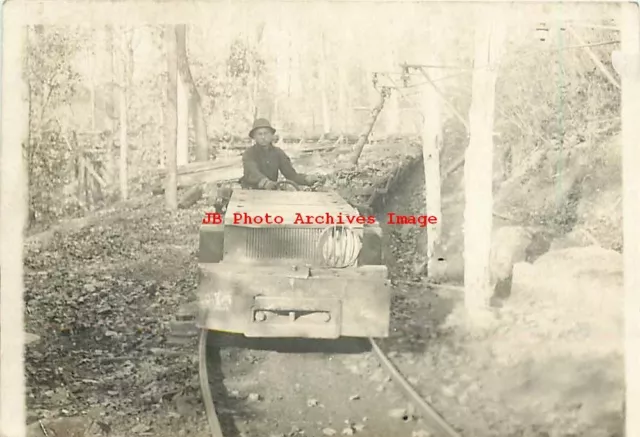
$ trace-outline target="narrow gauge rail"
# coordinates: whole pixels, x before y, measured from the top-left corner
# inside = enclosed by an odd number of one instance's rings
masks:
[[[200,230],[200,247],[199,252],[200,280],[196,315],[191,313],[199,332],[199,378],[211,437],[224,437],[211,381],[223,379],[221,360],[224,341],[217,341],[227,334],[238,334],[256,347],[269,340],[285,338],[304,343],[319,339],[330,341],[346,337],[365,339],[381,365],[413,404],[420,409],[428,427],[437,435],[443,437],[459,437],[458,433],[421,397],[382,351],[374,338],[388,337],[391,296],[382,254],[382,231],[379,224],[344,226],[303,226],[286,223],[276,226],[236,226],[230,221],[234,213],[245,212],[261,214],[272,211],[289,217],[292,209],[312,215],[319,212],[358,214],[356,209],[335,193],[319,192],[301,192],[298,186],[288,181],[278,183],[279,191],[272,192],[226,189],[216,203],[216,212],[226,215],[222,223],[212,225],[204,222]],[[373,211],[379,193],[375,189],[364,208]],[[218,356],[218,369],[208,357]],[[293,187],[295,192],[286,191],[287,186]],[[388,180],[383,192],[390,188]]]
[[[216,400],[213,394],[212,382],[217,376],[210,373],[220,370],[220,367],[212,366],[208,357],[215,355],[221,356],[221,346],[210,336],[216,336],[215,332],[202,329],[199,339],[198,357],[199,367],[199,377],[204,406],[211,437],[225,437],[221,423],[218,417],[215,405]],[[439,437],[461,437],[459,433],[449,425],[431,405],[418,394],[405,377],[393,364],[390,359],[386,356],[374,339],[368,338],[373,353],[383,368],[411,402],[419,408],[427,424],[435,435]]]

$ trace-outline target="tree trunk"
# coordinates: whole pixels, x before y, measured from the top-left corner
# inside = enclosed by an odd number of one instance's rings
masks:
[[[2,279],[0,314],[0,343],[2,347],[2,364],[0,368],[0,414],[1,432],[7,436],[26,437],[25,361],[24,356],[25,338],[24,327],[24,268],[23,264],[24,248],[24,235],[28,214],[28,177],[23,148],[29,137],[29,90],[24,66],[28,28],[8,20],[4,20],[2,60],[3,69],[2,82],[2,106],[5,110],[2,117],[1,142],[0,201],[0,275]]]
[[[191,103],[191,111],[194,127],[196,144],[195,157],[196,161],[205,161],[209,160],[209,143],[206,123],[200,99],[198,94],[192,94]]]
[[[640,416],[636,413],[640,412],[640,317],[640,272],[638,268],[640,261],[640,235],[636,224],[640,221],[640,177],[637,166],[640,161],[640,126],[637,122],[637,117],[640,110],[640,28],[637,4],[620,4],[621,52],[614,53],[613,64],[621,77],[621,87],[622,91],[621,104],[623,163],[623,198],[624,272],[625,294],[624,310],[625,318],[625,373],[626,385],[625,408],[625,436],[640,436]]]
[[[110,108],[108,113],[109,117],[109,123],[111,132],[106,144],[106,179],[109,185],[110,189],[115,182],[116,166],[114,154],[115,122],[111,116],[117,100],[117,92],[116,87],[112,87],[108,95]],[[113,26],[109,25],[106,28],[106,36],[105,40],[106,50],[110,56],[111,62],[109,63],[110,69],[109,73],[112,85],[117,82],[117,69],[115,48],[114,41],[114,31]]]
[[[350,112],[348,98],[348,86],[349,86],[346,72],[347,68],[346,66],[338,69],[338,113],[341,121],[340,124],[340,134],[345,135],[349,133],[350,127]]]
[[[207,126],[201,101],[201,97],[194,80],[190,69],[186,47],[186,25],[176,25],[177,51],[178,69],[184,82],[188,88],[189,98],[189,108],[185,109],[191,116],[195,133],[196,151],[195,155],[196,161],[205,161],[209,160],[209,143],[207,130]]]
[[[30,182],[32,177],[31,155],[32,151],[31,142],[32,122],[31,124],[32,104],[32,88],[29,80],[25,79],[26,86],[28,119],[27,126],[28,131],[27,138],[25,145],[28,151],[25,157],[25,161],[24,165],[26,169],[27,185],[28,212],[27,223],[27,228],[31,228],[36,222],[36,209],[33,199],[33,191],[30,186]],[[27,42],[28,44],[28,37]],[[1,195],[0,200],[1,202]]]
[[[161,129],[159,129],[159,153],[158,168],[165,168],[165,160],[167,148],[166,141],[167,143],[166,131],[165,127],[166,123],[165,118],[166,114],[165,114],[168,103],[166,92],[166,87],[162,86],[162,101],[159,107],[160,112],[159,115]]]
[[[488,314],[489,304],[491,296],[489,262],[490,257],[492,226],[492,206],[493,202],[492,185],[493,132],[495,99],[495,86],[497,78],[497,63],[501,54],[506,24],[493,8],[488,7],[480,9],[481,17],[476,28],[474,70],[472,81],[472,100],[469,114],[470,126],[470,142],[466,151],[464,172],[465,198],[464,225],[464,267],[465,303],[471,321],[482,322]]]
[[[186,165],[189,161],[189,85],[187,82],[186,71],[188,67],[186,67],[187,62],[186,57],[186,24],[175,25],[176,50],[177,62],[176,95],[177,99],[177,165]]]
[[[129,86],[128,79],[128,71],[129,60],[127,59],[129,52],[128,40],[127,35],[123,32],[120,37],[121,39],[121,54],[122,58],[120,63],[119,94],[119,117],[120,121],[119,136],[120,149],[119,172],[119,183],[121,200],[128,200],[128,120],[127,110],[128,106],[128,97],[127,95]]]
[[[96,49],[96,44],[91,44],[89,52],[87,56],[90,60],[91,69],[90,88],[90,101],[91,107],[90,116],[91,130],[89,148],[99,147],[95,140],[97,138],[96,133],[97,128],[96,117],[96,55],[95,57]],[[91,211],[94,205],[94,194],[95,190],[92,177],[86,175],[86,170],[85,172],[85,196],[87,205]],[[99,34],[99,30],[95,33]]]
[[[272,118],[272,122],[276,129],[282,128],[281,124],[286,118],[285,106],[283,100],[287,94],[289,78],[290,60],[290,44],[285,28],[286,19],[284,9],[281,9],[278,13],[279,19],[277,34],[277,40],[274,49],[276,50],[275,83]]]
[[[30,185],[34,169],[32,165],[34,151],[31,142],[31,135],[36,130],[34,122],[33,112],[34,106],[34,95],[33,91],[34,85],[27,76],[26,84],[27,88],[29,123],[28,121],[29,136],[29,140],[26,144],[26,160],[25,165],[27,170],[28,190],[28,198],[29,206],[28,223],[27,227],[29,228],[35,224],[36,220],[36,212],[37,208],[33,199],[33,192]],[[26,39],[27,46],[26,51],[28,54],[26,59],[29,60],[33,51],[32,47],[37,46],[39,40],[44,30],[41,24],[33,26],[33,34],[27,28]],[[2,15],[0,11],[0,16]]]
[[[86,172],[83,159],[84,155],[84,148],[83,143],[77,142],[76,144],[77,148],[76,152],[77,172],[77,178],[76,198],[80,203],[82,207],[86,209],[88,208],[86,196],[84,195],[86,188]]]
[[[359,137],[358,141],[354,147],[354,151],[351,157],[350,162],[352,165],[356,165],[377,120],[380,113],[381,112],[388,97],[388,93],[385,89],[380,92],[379,102],[373,109],[370,114],[370,118],[366,126],[363,131]]]
[[[328,95],[327,65],[326,44],[326,38],[324,33],[322,33],[320,39],[320,45],[321,43],[320,51],[319,72],[320,78],[322,113],[322,122],[323,134],[326,135],[331,133],[331,124],[330,107]]]
[[[187,85],[185,83],[185,79],[178,68],[176,81],[177,87],[177,165],[186,165],[189,161],[189,94]]]
[[[443,143],[442,108],[441,100],[433,86],[427,83],[423,97],[423,111],[424,119],[422,135],[425,185],[426,214],[437,217],[438,223],[426,226],[426,255],[427,274],[432,279],[438,270],[434,268],[441,254],[440,249],[441,228],[442,224],[440,156]],[[437,72],[430,72],[432,77]]]
[[[353,36],[349,27],[345,25],[340,39],[344,42],[344,46],[340,50],[341,68],[338,68],[338,111],[341,122],[341,134],[344,135],[350,134],[353,127],[352,122],[351,96],[350,89],[352,82],[350,76],[352,71],[351,66],[353,63],[349,50],[345,50],[344,47],[348,47],[352,44]]]
[[[250,87],[247,87],[247,91],[250,103],[249,113],[250,111],[250,120],[252,121],[258,118],[259,110],[259,94],[260,88],[261,72],[258,65],[255,62],[251,67],[251,76]],[[262,53],[262,43],[266,22],[261,22],[257,25],[256,34],[256,48],[259,53]]]
[[[165,122],[167,151],[166,152],[166,166],[167,170],[165,178],[165,200],[167,209],[172,210],[177,210],[178,206],[177,191],[177,133],[178,125],[177,102],[177,82],[178,78],[177,65],[177,46],[175,26],[166,26],[164,34],[165,42],[168,73],[167,84],[167,100]]]

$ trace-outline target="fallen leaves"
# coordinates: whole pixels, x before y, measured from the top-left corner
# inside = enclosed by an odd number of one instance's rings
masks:
[[[152,353],[163,346],[166,327],[173,308],[194,291],[196,274],[194,260],[178,249],[166,249],[171,245],[195,245],[197,227],[184,226],[185,220],[189,220],[187,212],[176,218],[159,212],[150,216],[163,223],[150,226],[151,218],[143,215],[139,222],[121,220],[104,229],[88,228],[74,234],[61,235],[45,250],[28,254],[26,262],[30,267],[25,279],[26,287],[27,324],[42,336],[42,341],[27,350],[27,367],[30,396],[30,408],[57,411],[64,406],[71,414],[96,405],[108,410],[125,411],[129,416],[154,408],[165,399],[164,391],[178,392],[177,388],[185,384],[183,377],[193,370],[192,350],[169,354]],[[177,278],[170,269],[161,274],[153,273],[165,269],[168,264],[183,273]],[[177,222],[183,222],[178,228],[183,232],[167,232]],[[68,395],[61,393],[65,386],[74,394]],[[192,219],[195,223],[197,213],[193,212]]]

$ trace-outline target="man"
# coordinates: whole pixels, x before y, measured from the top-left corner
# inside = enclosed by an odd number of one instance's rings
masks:
[[[290,159],[282,149],[273,145],[275,130],[266,119],[256,119],[248,136],[255,141],[255,144],[245,151],[242,158],[244,171],[244,175],[240,181],[243,188],[270,190],[276,190],[279,171],[287,179],[299,185],[310,186],[322,179],[317,176],[297,173],[292,164]]]

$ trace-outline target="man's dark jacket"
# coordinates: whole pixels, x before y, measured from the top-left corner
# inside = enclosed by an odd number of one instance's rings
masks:
[[[292,164],[290,159],[287,155],[281,148],[271,145],[265,147],[255,144],[245,151],[242,158],[244,171],[244,175],[241,181],[243,187],[250,188],[264,188],[265,184],[269,181],[277,182],[279,171],[288,180],[300,185],[307,185],[307,181],[304,174],[297,173]]]

